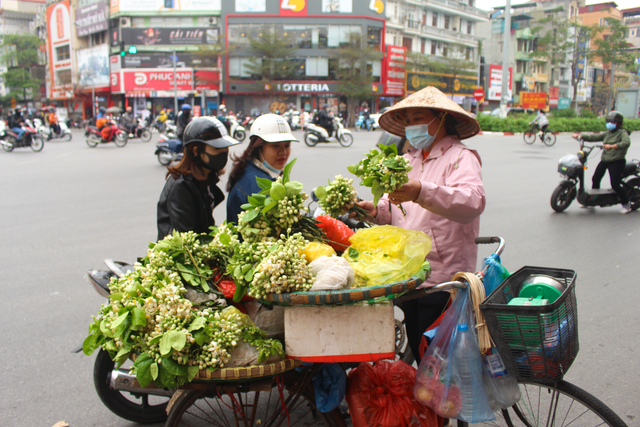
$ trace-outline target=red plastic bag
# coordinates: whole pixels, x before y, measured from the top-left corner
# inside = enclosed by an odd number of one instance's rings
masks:
[[[324,231],[327,237],[328,241],[327,243],[332,246],[334,250],[342,252],[346,250],[351,244],[349,240],[350,237],[355,234],[347,225],[340,221],[327,215],[322,215],[315,218],[319,222],[318,226]]]
[[[346,397],[354,427],[442,427],[444,419],[438,417],[433,410],[418,403],[415,399],[413,393],[416,369],[401,361],[393,362],[381,361],[372,366],[368,363],[361,363],[358,368],[354,369],[349,373]]]
[[[222,275],[219,271],[214,277],[214,281],[217,281],[217,285],[218,289],[222,292],[225,298],[232,300],[236,290],[236,285],[234,281],[227,276],[221,277]],[[241,301],[251,301],[254,299],[245,294]]]

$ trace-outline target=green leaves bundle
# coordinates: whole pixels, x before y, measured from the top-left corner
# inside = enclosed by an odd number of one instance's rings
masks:
[[[316,188],[315,193],[319,200],[319,204],[328,215],[334,218],[354,211],[357,219],[366,222],[372,222],[373,218],[363,209],[356,205],[358,199],[356,190],[353,187],[353,180],[345,178],[341,175],[336,175],[334,181],[329,183],[329,185]]]

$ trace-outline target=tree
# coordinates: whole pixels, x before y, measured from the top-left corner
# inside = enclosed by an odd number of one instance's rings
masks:
[[[36,35],[12,35],[5,35],[0,46],[3,52],[2,61],[8,65],[8,69],[2,76],[6,87],[13,91],[20,91],[22,94],[23,101],[27,101],[27,90],[32,90],[40,87],[43,82],[39,79],[33,77],[30,68],[38,65],[38,49],[43,43]]]
[[[367,45],[365,40],[359,32],[351,32],[349,35],[349,42],[339,47],[334,49],[334,57],[338,58],[339,63],[338,74],[338,91],[346,96],[348,109],[347,110],[348,123],[345,126],[353,126],[356,120],[358,103],[364,99],[369,99],[373,96],[372,85],[374,80],[367,64],[382,60],[383,55],[381,52]]]

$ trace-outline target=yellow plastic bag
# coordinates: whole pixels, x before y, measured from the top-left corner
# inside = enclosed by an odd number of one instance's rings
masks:
[[[350,264],[355,272],[355,287],[383,285],[408,279],[418,272],[431,248],[432,244],[430,237],[422,231],[408,230],[393,226],[385,225],[358,230],[350,239],[351,247],[344,252],[343,256]]]
[[[334,249],[330,245],[319,242],[312,241],[307,244],[302,252],[300,253],[305,255],[305,258],[308,264],[320,257],[325,256],[329,257],[337,255]]]

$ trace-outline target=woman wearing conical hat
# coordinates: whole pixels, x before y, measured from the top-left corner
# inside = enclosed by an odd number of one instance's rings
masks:
[[[410,180],[396,191],[381,198],[377,206],[370,202],[361,202],[361,206],[368,210],[378,224],[389,224],[407,229],[424,231],[432,238],[433,246],[427,258],[430,262],[432,273],[423,286],[449,281],[454,274],[459,271],[472,272],[476,270],[477,256],[477,246],[474,240],[479,234],[480,216],[485,207],[485,196],[481,172],[481,161],[477,152],[466,147],[460,140],[472,137],[481,131],[478,122],[467,112],[436,88],[428,87],[411,95],[388,110],[379,119],[380,126],[389,132],[407,139],[413,148],[404,155],[412,167],[408,175]],[[441,314],[450,294],[441,292],[403,304],[409,341],[414,356],[419,360],[418,348],[422,334]],[[406,217],[397,206],[401,202],[406,212]]]

